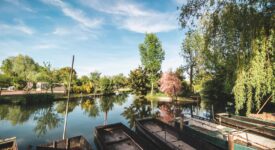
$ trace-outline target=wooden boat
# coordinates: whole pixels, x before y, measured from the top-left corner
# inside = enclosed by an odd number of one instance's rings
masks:
[[[0,150],[18,150],[17,144],[16,141],[16,137],[11,137],[13,138],[0,139]]]
[[[275,140],[269,138],[254,134],[232,128],[226,126],[215,124],[215,123],[204,120],[199,119],[197,118],[193,118],[185,116],[184,119],[187,123],[188,121],[188,126],[193,129],[212,137],[213,141],[211,142],[221,145],[222,141],[226,141],[228,140],[228,136],[229,134],[233,135],[234,145],[235,149],[238,149],[242,147],[246,149],[275,149]],[[218,140],[213,140],[216,139]]]
[[[175,150],[173,149],[180,150],[182,149],[187,150],[199,149],[208,150],[215,150],[222,149],[199,137],[194,134],[186,129],[180,130],[165,123],[157,119],[151,118],[147,118],[145,119],[136,120],[136,131],[139,135],[140,134],[147,138],[146,139],[151,141],[153,143],[161,150]]]
[[[95,128],[95,142],[98,148],[102,150],[148,150],[152,150],[156,149],[154,146],[141,138],[137,136],[137,134],[131,130],[121,123],[114,123],[116,124],[112,124],[104,126],[99,126]]]
[[[230,115],[225,113],[221,113],[216,115],[216,118],[220,124],[224,124],[227,125],[240,129],[249,129],[249,131],[250,131],[275,139],[275,124],[274,122],[264,121],[257,119],[242,116]]]
[[[36,147],[37,150],[68,150],[92,150],[92,148],[88,141],[82,136],[74,136],[76,137],[66,138],[68,139],[54,141],[51,143],[41,145]]]

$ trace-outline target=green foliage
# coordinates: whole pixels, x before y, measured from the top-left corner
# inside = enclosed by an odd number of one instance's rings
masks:
[[[0,74],[0,91],[1,89],[2,88],[7,87],[11,85],[11,78],[9,76],[2,74]]]
[[[63,84],[64,84],[65,88],[66,86],[67,93],[68,91],[69,80],[71,69],[70,67],[64,67],[56,71],[57,80]],[[76,73],[76,72],[74,69],[72,75],[72,79],[71,83],[72,85],[75,84],[77,78]]]
[[[13,86],[14,84],[17,88],[21,88],[25,87],[27,82],[34,82],[35,80],[35,76],[38,71],[39,66],[32,58],[28,56],[18,55],[19,56],[12,57],[6,58],[8,59],[3,60],[1,68],[2,72],[6,75],[12,78]]]
[[[91,81],[94,88],[94,92],[95,94],[98,90],[99,86],[99,80],[101,75],[102,74],[96,71],[90,73],[90,77],[89,77]]]
[[[153,94],[154,85],[156,84],[156,81],[158,81],[162,62],[164,59],[165,53],[162,47],[161,43],[158,38],[155,34],[150,33],[145,35],[145,39],[143,43],[139,45],[139,49],[140,53],[142,66],[147,70],[148,75],[151,85],[151,94]]]
[[[100,91],[104,94],[109,94],[113,93],[114,89],[114,85],[112,79],[109,77],[105,76],[101,78],[100,77],[99,83],[99,87]]]
[[[58,80],[58,75],[56,70],[53,70],[50,63],[45,63],[44,61],[44,66],[41,66],[39,70],[39,72],[40,73],[36,74],[36,82],[47,82],[49,86],[47,87],[50,88],[52,93],[53,93],[53,89],[59,81]]]
[[[136,69],[131,71],[129,75],[128,82],[133,92],[137,95],[141,96],[145,96],[149,90],[148,84],[147,84],[149,81],[146,70],[145,70],[140,67]]]
[[[246,103],[246,108],[247,114],[256,109],[257,111],[260,107],[260,106],[269,95],[272,95],[274,101],[275,88],[274,63],[274,58],[275,34],[273,30],[271,34],[268,38],[264,34],[254,40],[252,46],[252,52],[250,62],[247,64],[240,63],[238,67],[239,69],[237,73],[237,78],[233,89],[236,105],[236,113],[243,108]],[[273,51],[273,54],[269,53]]]
[[[204,39],[204,48],[202,54],[203,58],[203,74],[207,75],[203,84],[203,90],[209,95],[224,98],[229,98],[234,96],[236,113],[245,108],[247,114],[258,109],[265,99],[271,95],[274,101],[274,33],[275,26],[274,6],[271,0],[263,1],[255,1],[249,0],[236,2],[233,0],[224,1],[212,0],[210,4],[208,1],[200,0],[195,1],[189,1],[182,6],[179,19],[181,23],[182,27],[188,27],[192,29],[196,28],[202,31]],[[188,22],[195,23],[200,21],[200,27],[196,24],[188,24]]]
[[[121,73],[122,74],[114,75],[112,78],[113,82],[116,89],[117,91],[119,88],[123,88],[127,86],[127,78]]]
[[[184,41],[182,45],[181,54],[185,60],[186,61],[186,65],[184,67],[185,70],[188,70],[187,73],[189,76],[189,78],[190,90],[193,91],[193,81],[194,79],[201,69],[202,68],[203,58],[202,54],[204,46],[204,41],[202,35],[197,31],[192,31],[187,33]]]

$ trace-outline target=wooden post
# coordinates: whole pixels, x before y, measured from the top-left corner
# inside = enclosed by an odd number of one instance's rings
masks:
[[[230,134],[232,133],[228,134],[228,150],[234,150],[234,138],[232,134]]]
[[[214,108],[213,104],[211,105],[212,111],[212,119],[215,120],[214,115]]]
[[[191,116],[193,119],[193,105],[191,105]]]
[[[272,96],[271,94],[270,96],[265,102],[262,106],[258,111],[257,114],[261,113],[260,112],[267,103]]]
[[[63,138],[64,140],[66,136],[66,128],[67,124],[68,110],[69,101],[70,97],[71,83],[73,70],[74,60],[74,56],[73,54],[72,61],[71,70],[69,79],[68,92],[68,96],[66,104],[65,120],[64,123]]]

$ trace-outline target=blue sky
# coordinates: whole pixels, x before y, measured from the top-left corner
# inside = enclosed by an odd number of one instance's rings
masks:
[[[29,55],[36,61],[41,64],[45,61],[50,62],[54,68],[58,68],[70,65],[71,58],[74,53],[75,57],[75,68],[79,75],[84,75],[96,70],[105,75],[112,75],[120,73],[129,74],[130,70],[140,66],[140,59],[138,45],[143,42],[145,33],[156,33],[161,41],[166,54],[165,59],[162,65],[162,70],[165,71],[171,68],[173,69],[183,64],[183,59],[179,55],[180,49],[184,36],[184,30],[181,29],[177,20],[179,13],[176,6],[181,6],[184,0],[117,0],[0,0],[0,61],[10,56],[14,56],[20,54]]]

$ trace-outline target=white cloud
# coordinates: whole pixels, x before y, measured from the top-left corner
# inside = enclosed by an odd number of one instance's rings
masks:
[[[81,25],[87,28],[91,29],[99,27],[102,23],[102,19],[91,19],[86,16],[81,10],[73,8],[66,3],[60,0],[43,0],[43,2],[60,8],[62,10],[63,14],[69,17],[77,22]]]
[[[162,12],[151,10],[140,5],[133,3],[129,3],[129,1],[118,0],[116,1],[103,1],[105,2],[98,0],[82,0],[81,2],[85,5],[86,5],[98,11],[106,13],[112,15],[115,19],[115,24],[119,27],[135,32],[141,33],[150,32],[165,32],[177,29],[178,26],[177,21],[177,13],[175,12],[164,13]]]
[[[1,24],[0,25],[0,29],[2,33],[16,33],[17,35],[18,31],[25,34],[32,35],[34,32],[35,31],[31,28],[25,25],[24,23],[20,22],[19,23],[15,25]]]

